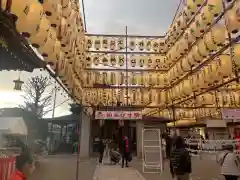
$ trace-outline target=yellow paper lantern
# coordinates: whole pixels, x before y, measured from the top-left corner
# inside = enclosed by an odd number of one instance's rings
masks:
[[[110,55],[110,62],[112,66],[115,66],[117,64],[117,60],[115,55]]]
[[[221,12],[223,12],[223,5],[222,1],[218,0],[208,0],[206,6],[208,7],[208,11],[212,12],[210,13],[213,14],[216,18],[219,14],[220,15]]]
[[[207,79],[209,78],[209,74],[208,67],[206,66],[199,72],[200,74],[200,79],[202,79],[202,81],[200,83],[200,87],[201,89],[205,89],[209,87],[209,83]]]
[[[216,56],[216,61],[218,65],[218,69],[217,70],[219,77],[227,78],[228,77],[232,74],[232,64],[231,57],[229,55],[225,55],[223,54],[221,55],[217,57]]]
[[[122,72],[120,72],[118,76],[118,83],[119,85],[123,85],[125,82],[125,74]]]
[[[55,2],[50,0],[45,0],[42,5],[43,7],[43,9],[47,17],[51,23],[51,26],[55,28],[60,25],[62,16],[62,5],[57,3],[55,0]]]
[[[36,4],[37,3],[36,0],[27,0],[23,2],[19,1],[15,1],[15,0],[11,2],[11,13],[15,15],[18,18],[16,19],[21,19],[25,17],[28,13],[30,9],[30,7],[32,4]],[[7,3],[6,0],[5,0],[3,1],[2,2],[2,8],[6,7],[5,8],[5,10],[7,6],[6,3]]]
[[[55,43],[54,49],[53,53],[49,55],[49,56],[45,58],[45,61],[49,64],[56,64],[58,61],[60,57],[60,53],[62,53],[61,50],[61,45],[60,41],[57,40]]]
[[[187,24],[186,20],[183,15],[182,13],[177,20],[177,25],[180,30],[184,30],[186,28]]]
[[[182,90],[183,92],[183,96],[187,96],[191,95],[192,91],[191,83],[189,79],[183,81],[183,86]]]
[[[104,49],[108,49],[109,41],[108,43],[108,38],[104,37],[103,37],[102,41],[102,45]]]
[[[181,61],[181,66],[183,71],[185,72],[189,72],[191,70],[191,66],[188,61],[188,59],[184,57]]]
[[[193,51],[194,50],[190,51],[187,57],[188,62],[191,67],[193,67],[197,64],[196,63],[193,56]]]
[[[154,62],[152,56],[147,56],[147,67],[149,68],[153,68],[154,66]]]
[[[204,6],[200,15],[201,17],[201,21],[203,25],[204,23],[204,27],[210,26],[213,22],[214,21],[214,17],[212,13],[209,11],[207,6],[205,6],[205,8]]]
[[[99,50],[101,47],[101,41],[99,37],[96,37],[94,41],[94,46],[96,50]]]
[[[235,64],[237,69],[239,70],[240,68],[240,44],[234,44],[233,47],[233,60]]]
[[[41,21],[39,29],[36,35],[32,35],[29,39],[32,44],[33,47],[38,48],[43,45],[47,42],[48,34],[48,33],[50,26],[49,20],[44,16],[43,16]]]
[[[196,36],[199,37],[200,37],[203,32],[204,34],[204,30],[205,31],[207,27],[203,21],[201,17],[201,14],[197,15],[199,16],[196,16],[194,23],[195,28],[196,32]]]
[[[125,59],[124,55],[119,55],[118,58],[118,65],[122,67],[123,66],[125,65]]]
[[[145,46],[145,42],[142,38],[142,40],[139,40],[138,45],[139,50],[142,51],[144,50]]]
[[[227,37],[226,36],[226,30],[225,26],[218,24],[216,25],[212,28],[211,32],[209,32],[206,36],[205,42],[208,48],[209,49],[213,51],[217,50],[218,47],[223,45],[225,42]]]
[[[185,6],[183,10],[183,13],[182,14],[184,18],[186,21],[186,22],[190,22],[189,21],[191,18],[192,14],[189,10],[187,6]]]
[[[120,49],[124,49],[125,45],[124,40],[124,38],[120,38],[122,37],[118,38],[118,48]]]
[[[97,54],[95,55],[94,55],[92,59],[93,59],[93,63],[96,67],[97,66],[100,64],[100,60],[99,56],[101,55]]]
[[[191,0],[187,0],[186,4],[189,11],[190,11],[192,15],[196,13],[198,7],[195,1]]]
[[[72,11],[71,2],[70,0],[66,0],[66,2],[62,3],[62,16],[66,18],[70,17]]]
[[[205,40],[200,40],[198,44],[197,43],[199,54],[204,58],[206,58],[209,54],[209,50],[208,50],[206,45],[204,41]]]
[[[144,56],[140,55],[138,59],[138,63],[139,67],[144,67],[146,63],[147,59],[146,61],[146,56]]]
[[[233,34],[235,34],[239,32],[240,26],[240,11],[239,6],[235,6],[234,8],[226,12],[225,16],[228,28],[228,31]]]
[[[210,83],[211,84],[215,83],[221,80],[222,78],[223,77],[219,77],[217,73],[217,69],[218,67],[216,62],[211,63],[208,67],[209,69],[208,73],[209,71],[209,77],[207,77],[211,80],[209,81]]]
[[[116,48],[116,39],[115,38],[111,38],[110,41],[110,50],[115,50]]]
[[[158,40],[153,40],[153,43],[152,48],[155,52],[159,51],[159,44]]]
[[[132,72],[130,76],[130,82],[129,80],[130,84],[135,85],[137,85],[137,76],[135,72]]]
[[[184,37],[180,39],[179,43],[179,47],[180,55],[181,55],[185,54],[188,50],[188,42],[187,41]]]
[[[198,74],[193,74],[191,78],[190,76],[190,82],[192,89],[193,92],[195,92],[199,90],[199,85],[197,80],[200,78],[196,75]]]
[[[137,61],[136,57],[137,58],[135,55],[131,55],[130,59],[131,63],[131,67],[136,67]]]
[[[102,65],[107,66],[109,65],[109,58],[106,54],[105,56],[102,56],[101,58],[102,64],[101,62]]]
[[[105,84],[109,84],[108,72],[107,74],[107,72],[103,72],[102,75],[102,83]]]
[[[133,51],[136,47],[136,39],[131,38],[129,41],[129,42],[128,46],[131,51]]]
[[[193,58],[196,63],[197,64],[201,63],[203,60],[203,58],[199,52],[198,47],[196,44],[193,48]]]
[[[187,44],[191,44],[196,41],[195,31],[193,26],[194,25],[190,26],[191,27],[187,29],[185,34],[184,35],[185,40],[189,43]]]
[[[86,42],[85,40],[86,44],[86,48],[88,49],[91,49],[93,45],[93,41],[92,37],[87,37],[86,35]]]
[[[45,58],[47,57],[54,52],[54,49],[56,41],[56,33],[54,29],[50,28],[48,34],[47,42],[42,46],[38,49],[41,55]]]
[[[23,36],[27,38],[28,38],[37,34],[41,21],[43,14],[43,9],[40,3],[37,2],[33,3],[33,2],[29,5],[31,6],[26,6],[26,9],[24,9],[25,14],[20,17],[19,16],[16,23],[16,27],[18,31],[18,32],[22,33],[22,37]]]
[[[148,52],[149,51],[152,49],[152,40],[150,39],[145,39],[145,44],[144,42],[145,46],[145,48]]]

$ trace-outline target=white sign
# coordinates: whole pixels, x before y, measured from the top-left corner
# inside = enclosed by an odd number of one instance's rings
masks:
[[[222,119],[228,120],[230,119],[234,120],[235,119],[240,119],[240,109],[234,109],[226,108],[222,108],[221,111],[222,115]]]
[[[140,111],[96,111],[95,114],[95,119],[106,119],[123,120],[131,120],[142,119],[142,112]]]

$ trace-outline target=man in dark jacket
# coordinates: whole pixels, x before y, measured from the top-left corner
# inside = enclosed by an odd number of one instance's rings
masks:
[[[177,180],[189,180],[189,176],[192,170],[191,163],[191,158],[189,153],[185,147],[185,143],[183,138],[179,136],[175,139],[174,145],[174,149],[172,151],[170,161],[170,169],[173,177],[177,176]]]
[[[99,158],[99,162],[101,165],[103,158],[105,148],[105,144],[104,144],[102,139],[100,139],[98,145]]]

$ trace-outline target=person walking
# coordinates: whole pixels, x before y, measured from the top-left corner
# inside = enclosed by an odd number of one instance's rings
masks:
[[[172,150],[170,160],[170,169],[173,179],[175,176],[177,180],[189,180],[190,178],[190,174],[192,171],[191,163],[191,159],[190,155],[185,146],[185,140],[180,136],[179,136],[175,139],[174,143],[174,147]]]
[[[100,139],[98,145],[99,159],[99,164],[102,164],[103,157],[104,155],[105,145],[102,139]]]
[[[227,180],[237,180],[240,175],[240,159],[234,151],[234,146],[232,145],[227,145],[224,147],[225,151],[221,156],[220,154],[220,158],[219,162],[221,166],[221,173],[225,178]]]
[[[125,161],[125,166],[128,167],[128,162],[130,154],[128,153],[130,153],[129,148],[129,140],[127,136],[124,136],[123,138],[121,151],[122,153],[122,168],[124,167],[124,163]]]
[[[25,151],[16,157],[16,164],[15,162],[16,167],[16,171],[11,175],[10,180],[24,180],[28,179],[34,170],[35,168],[33,157],[30,151]]]

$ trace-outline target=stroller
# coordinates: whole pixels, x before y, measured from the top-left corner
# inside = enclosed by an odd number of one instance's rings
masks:
[[[116,164],[120,162],[121,158],[121,154],[117,151],[111,150],[110,153],[110,163],[112,164]]]

